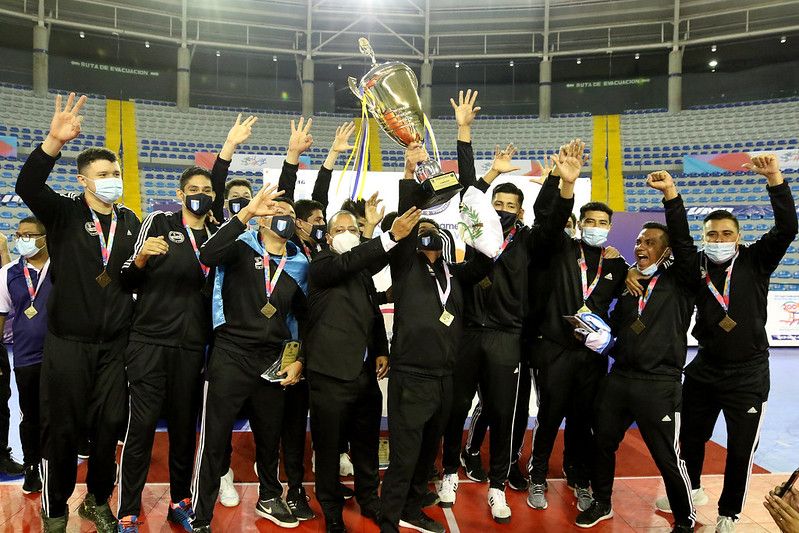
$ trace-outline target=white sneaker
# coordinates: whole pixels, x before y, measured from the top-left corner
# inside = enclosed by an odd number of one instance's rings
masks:
[[[453,474],[444,474],[442,479],[438,488],[439,506],[443,508],[452,508],[456,500],[456,491],[457,493],[459,479],[457,473]]]
[[[733,533],[735,530],[735,519],[725,516],[720,515],[717,519],[715,531],[717,533]]]
[[[315,473],[315,451],[312,451],[312,459],[311,457],[312,463],[312,472]]]
[[[509,523],[511,519],[511,508],[507,505],[504,491],[496,488],[489,488],[488,493],[488,502],[490,506],[492,516],[494,521],[501,524]]]
[[[354,475],[354,468],[349,456],[347,453],[341,453],[340,456],[339,471],[340,469],[340,476],[349,476]]]
[[[704,505],[708,503],[708,497],[703,488],[701,486],[700,488],[691,490],[691,494],[693,506],[696,507]],[[655,505],[657,509],[663,512],[670,513],[672,512],[671,506],[667,496],[665,496],[656,500]]]
[[[240,501],[239,495],[233,483],[234,478],[232,469],[229,469],[227,473],[220,478],[219,501],[224,507],[234,507],[239,505]]]

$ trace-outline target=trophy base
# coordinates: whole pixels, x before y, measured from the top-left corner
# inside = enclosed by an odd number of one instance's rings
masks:
[[[421,182],[422,205],[418,206],[423,210],[429,209],[444,204],[461,191],[463,187],[459,182],[454,172],[449,172],[433,176]]]

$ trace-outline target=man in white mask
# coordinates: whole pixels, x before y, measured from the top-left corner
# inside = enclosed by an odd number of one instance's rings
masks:
[[[775,155],[754,156],[744,167],[765,177],[768,194],[774,214],[774,226],[750,246],[742,246],[738,220],[729,211],[717,210],[705,217],[703,228],[704,252],[694,252],[692,277],[700,282],[696,293],[697,318],[692,334],[700,342],[697,357],[686,367],[682,398],[683,410],[680,438],[682,453],[690,479],[694,504],[701,505],[708,500],[700,481],[706,443],[710,438],[718,416],[723,412],[727,428],[727,455],[723,489],[719,498],[716,531],[722,533],[733,531],[746,496],[754,452],[757,446],[769,391],[768,335],[765,329],[767,314],[767,295],[770,278],[797,234],[797,217],[790,187],[785,182]],[[672,507],[667,497],[656,503],[660,510],[669,511]]]
[[[357,217],[347,211],[338,211],[329,219],[327,239],[330,247],[315,254],[309,270],[309,330],[305,339],[307,373],[310,389],[311,428],[316,456],[316,495],[324,512],[327,532],[345,531],[342,513],[344,499],[339,481],[339,444],[343,434],[350,442],[356,485],[356,494],[362,515],[378,523],[380,518],[378,462],[379,429],[382,412],[382,396],[377,382],[388,373],[388,348],[385,328],[372,276],[388,264],[388,252],[398,241],[407,237],[421,217],[421,210],[413,208],[394,220],[390,231],[361,244]]]
[[[63,106],[61,94],[56,97],[55,110],[47,137],[29,156],[17,179],[16,192],[46,228],[53,288],[48,304],[48,331],[44,346],[41,381],[42,450],[42,513],[46,532],[65,532],[68,513],[67,501],[74,490],[77,472],[76,458],[79,444],[90,441],[90,454],[87,481],[88,494],[77,511],[80,516],[92,522],[100,533],[116,532],[116,518],[106,503],[114,487],[116,446],[125,421],[126,385],[123,361],[133,309],[133,298],[119,284],[119,272],[124,261],[132,255],[141,222],[130,209],[116,203],[123,191],[120,165],[116,154],[104,148],[90,148],[77,155],[77,180],[83,188],[82,194],[65,196],[56,193],[45,183],[64,145],[80,135],[82,118],[79,113],[87,98],[71,93]]]

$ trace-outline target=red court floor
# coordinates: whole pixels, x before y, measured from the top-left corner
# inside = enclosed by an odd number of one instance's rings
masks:
[[[547,532],[582,531],[573,525],[576,509],[573,495],[562,479],[550,480],[548,493],[549,507],[544,511],[534,511],[525,504],[526,493],[507,490],[507,497],[514,514],[510,525],[498,525],[491,520],[486,501],[487,486],[464,480],[458,489],[458,500],[454,508],[446,513],[438,507],[427,508],[433,517],[447,524],[449,532]],[[622,532],[668,532],[671,517],[654,511],[653,500],[665,493],[660,477],[617,478],[613,501],[615,517],[592,529],[595,533]],[[39,495],[23,496],[19,483],[10,482],[0,485],[0,529],[3,533],[32,532],[40,531]],[[230,509],[218,506],[213,525],[215,532],[272,532],[285,531],[254,515],[254,507],[257,497],[257,486],[253,483],[237,484],[243,500],[238,507]],[[735,531],[740,533],[779,532],[762,504],[764,494],[788,476],[778,474],[753,474],[747,505]],[[144,523],[142,532],[181,532],[181,528],[171,527],[165,521],[168,499],[168,485],[161,483],[147,484],[143,497]],[[716,513],[716,504],[721,488],[722,476],[710,475],[704,478],[703,484],[711,500],[698,509],[697,531],[713,531]],[[344,519],[352,533],[371,533],[379,530],[375,525],[361,517],[356,503],[352,501],[346,505]],[[80,484],[70,502],[72,519],[67,530],[71,533],[95,531],[89,524],[82,522],[77,515],[77,509],[85,493],[85,485]],[[321,518],[300,524],[297,532],[324,532],[324,524]],[[321,512],[313,496],[310,504],[316,512]],[[312,486],[307,491],[312,495]]]

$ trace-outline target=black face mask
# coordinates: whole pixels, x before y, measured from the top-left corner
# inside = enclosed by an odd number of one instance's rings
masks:
[[[327,226],[323,224],[319,225],[313,225],[310,232],[310,237],[313,242],[317,244],[322,244],[327,242],[325,238],[327,231]]]
[[[272,216],[270,227],[270,229],[280,237],[285,239],[289,239],[293,236],[295,229],[295,221],[293,217],[286,215],[281,215],[277,216]]]
[[[228,210],[232,217],[233,216],[237,215],[241,210],[249,204],[250,199],[244,197],[241,197],[228,200]]]
[[[443,250],[443,241],[440,235],[436,233],[424,233],[418,235],[418,249],[421,250],[438,252]]]
[[[518,217],[518,214],[501,210],[497,210],[503,232],[507,232],[511,230],[514,226]]]
[[[198,216],[205,215],[210,209],[214,199],[209,195],[202,193],[190,195],[185,195],[185,205],[189,211]]]

